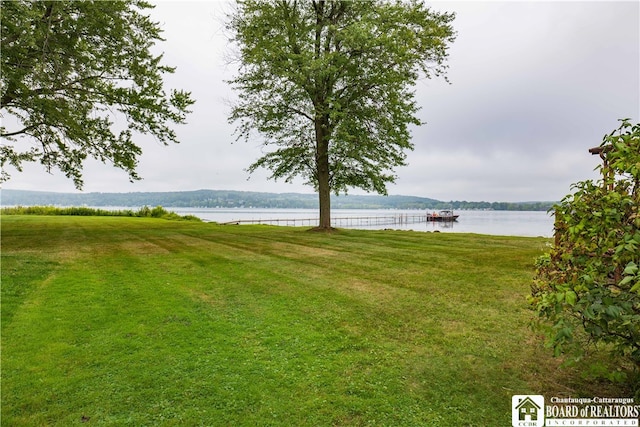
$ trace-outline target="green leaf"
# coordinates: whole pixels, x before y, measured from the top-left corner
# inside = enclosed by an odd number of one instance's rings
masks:
[[[620,281],[619,285],[621,286],[625,285],[629,283],[636,278],[634,277],[636,276],[626,276]]]
[[[570,306],[574,306],[576,304],[577,296],[575,292],[573,291],[567,291],[565,294],[565,300]]]
[[[622,310],[620,307],[616,306],[609,306],[605,309],[605,313],[609,316],[613,318],[618,318],[621,314]]]
[[[635,275],[638,271],[638,266],[632,261],[633,262],[629,262],[624,270],[624,274],[627,275]]]

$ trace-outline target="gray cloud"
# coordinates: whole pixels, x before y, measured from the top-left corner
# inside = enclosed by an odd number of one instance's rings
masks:
[[[416,97],[421,107],[420,118],[428,123],[412,131],[416,149],[408,154],[409,166],[397,170],[397,184],[389,187],[390,194],[409,194],[448,200],[485,200],[494,201],[557,200],[569,192],[571,183],[596,176],[593,171],[599,160],[589,155],[587,149],[600,143],[604,134],[616,128],[620,117],[640,118],[640,2],[451,2],[443,1],[432,4],[435,9],[457,12],[454,25],[459,35],[450,52],[449,85],[441,80],[421,80],[416,87]],[[164,26],[166,42],[159,46],[168,64],[177,66],[177,72],[167,80],[167,86],[191,90],[197,101],[188,124],[177,129],[181,144],[166,148],[142,136],[144,152],[140,165],[141,182],[129,184],[124,173],[92,161],[86,166],[85,191],[168,191],[206,188],[280,192],[312,192],[300,183],[288,184],[266,180],[267,172],[255,173],[248,182],[245,169],[260,153],[260,138],[247,143],[234,143],[233,126],[228,124],[225,100],[234,97],[224,80],[232,78],[235,65],[224,61],[229,48],[223,30],[224,13],[233,6],[222,2],[160,2],[151,14]],[[52,176],[30,166],[21,174],[16,173],[5,188],[74,191],[71,183],[59,175]]]

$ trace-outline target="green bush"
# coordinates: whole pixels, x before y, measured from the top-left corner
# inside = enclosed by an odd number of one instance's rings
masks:
[[[151,210],[148,206],[144,205],[136,214],[136,216],[141,217],[150,217],[151,215]]]
[[[586,181],[577,183],[572,187],[575,191],[554,207],[556,216],[555,242],[550,252],[537,261],[536,278],[532,287],[531,303],[541,318],[540,324],[546,331],[549,342],[557,355],[564,353],[573,355],[577,361],[591,345],[610,349],[631,362],[635,369],[640,368],[640,156],[640,124],[633,125],[627,120],[622,120],[622,125],[615,131],[605,137],[599,149],[605,163],[598,167],[602,177],[598,182]]]
[[[162,206],[157,206],[151,210],[151,217],[157,218],[161,218],[165,216],[169,215],[169,212],[165,210]]]

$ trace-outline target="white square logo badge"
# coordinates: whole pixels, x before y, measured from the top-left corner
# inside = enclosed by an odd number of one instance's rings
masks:
[[[540,395],[514,395],[512,398],[512,427],[543,427],[545,423],[544,416],[544,396]]]

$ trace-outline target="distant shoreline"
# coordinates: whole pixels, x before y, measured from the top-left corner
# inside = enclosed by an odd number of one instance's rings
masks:
[[[271,208],[318,209],[317,194],[275,193],[219,190],[205,190],[170,192],[90,193],[61,193],[24,190],[2,189],[2,206],[94,206],[98,207],[111,206],[133,207],[152,206],[200,208]],[[377,195],[342,195],[332,197],[332,209],[423,209],[490,210],[536,211],[547,211],[556,203],[551,201],[512,202],[442,201],[423,197],[396,195],[383,196]]]

